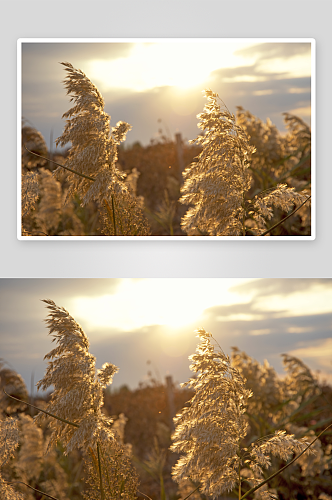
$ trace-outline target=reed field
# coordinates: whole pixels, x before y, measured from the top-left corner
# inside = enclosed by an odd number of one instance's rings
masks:
[[[4,500],[33,499],[84,500],[129,499],[174,500],[197,499],[292,499],[328,500],[332,498],[331,456],[332,446],[332,387],[321,380],[299,359],[286,353],[283,357],[284,375],[280,376],[268,362],[260,363],[235,346],[228,356],[218,342],[218,331],[213,335],[201,328],[195,332],[198,338],[196,352],[189,357],[192,378],[178,386],[169,375],[165,381],[155,380],[152,374],[134,390],[124,386],[114,390],[111,384],[120,368],[110,362],[97,369],[95,357],[89,351],[89,338],[68,311],[47,298],[44,302],[49,313],[45,321],[54,348],[44,356],[47,366],[44,376],[37,384],[40,396],[29,395],[23,378],[2,359],[0,367],[0,445],[1,451],[0,498]]]
[[[51,154],[41,133],[26,121],[22,121],[22,166],[21,235],[26,236],[278,236],[311,236],[311,129],[302,119],[289,113],[283,113],[287,133],[281,133],[268,118],[265,123],[239,106],[234,114],[216,93],[209,89],[203,91],[206,101],[202,112],[197,116],[200,132],[196,139],[185,142],[179,132],[173,138],[161,128],[159,138],[155,138],[145,147],[138,142],[127,146],[125,140],[131,125],[122,121],[111,127],[111,118],[104,110],[104,99],[94,83],[80,70],[67,63],[62,63],[67,75],[63,84],[74,106],[62,115],[67,120],[62,134],[56,141],[57,146],[67,149]]]

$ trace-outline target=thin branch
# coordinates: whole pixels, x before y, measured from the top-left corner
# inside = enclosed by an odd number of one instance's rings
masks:
[[[257,486],[252,488],[243,495],[240,500],[242,500],[248,496],[250,494],[254,492],[269,481],[278,475],[292,464],[310,448],[319,438],[324,432],[332,426],[332,424],[331,424],[323,430],[303,451],[287,464],[258,485]]]
[[[96,178],[93,178],[84,174],[78,172],[66,166],[62,165],[58,163],[53,160],[46,158],[38,154],[31,151],[24,145],[24,148],[30,153],[53,163],[71,172],[89,180],[94,182]],[[112,200],[113,216],[113,220],[115,236],[117,235],[116,232],[115,216],[114,205],[113,194],[112,196]],[[107,210],[110,214],[110,208],[106,200],[106,198],[104,201],[107,208]]]
[[[285,221],[289,218],[303,206],[311,197],[310,195],[305,201],[290,214],[280,221],[271,227],[260,235],[260,236],[264,236],[272,230],[274,229]]]
[[[96,457],[94,453],[92,448],[89,445],[89,451],[92,457],[93,463],[94,461],[94,465],[97,471],[98,468],[98,462]]]
[[[3,392],[10,398],[15,400],[19,402],[30,406],[50,416],[63,422],[76,427],[79,428],[79,425],[71,422],[67,420],[50,413],[45,410],[39,408],[25,401],[23,401],[10,395],[3,389]]]
[[[183,500],[187,500],[193,493],[199,489],[200,485],[196,487],[190,494],[186,496]]]
[[[10,485],[12,484],[16,484],[20,483],[37,492],[53,500],[58,500],[58,499],[44,492],[34,488],[31,486],[27,484],[22,481],[16,481],[12,482],[7,482],[5,483]]]
[[[113,218],[114,232],[115,237],[117,234],[116,224],[115,211],[115,206],[114,195],[112,195],[112,210]]]
[[[144,496],[150,500],[152,500],[149,496],[145,494],[138,490],[137,490],[139,494],[143,495]]]
[[[98,468],[99,468],[100,491],[101,493],[101,500],[104,500],[105,497],[104,492],[102,478],[102,472],[101,465],[99,441],[97,444]]]
[[[84,174],[78,172],[66,166],[62,165],[58,163],[53,160],[46,158],[38,154],[31,151],[24,145],[24,148],[30,153],[34,155],[44,159],[53,163],[71,172],[94,182],[95,180],[95,179],[91,177]]]

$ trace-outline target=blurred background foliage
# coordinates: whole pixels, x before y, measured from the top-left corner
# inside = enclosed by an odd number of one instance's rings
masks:
[[[103,211],[93,202],[82,207],[78,196],[67,199],[68,185],[66,181],[66,171],[57,179],[50,175],[57,166],[51,161],[47,161],[28,152],[24,147],[61,165],[67,156],[69,149],[60,152],[48,151],[45,140],[34,127],[23,120],[22,128],[22,234],[28,235],[71,236],[102,236],[108,234],[103,221]],[[194,161],[201,151],[201,146],[194,144],[189,144],[178,132],[173,138],[169,133],[165,134],[161,127],[156,138],[152,139],[148,145],[144,146],[137,142],[130,145],[123,144],[119,146],[117,167],[127,175],[127,184],[134,194],[137,206],[141,209],[150,226],[150,235],[175,236],[185,236],[179,223],[189,207],[179,203],[180,191],[183,182],[182,171]],[[285,183],[299,191],[311,189],[311,132],[309,126],[298,117],[284,113],[284,118],[288,133],[281,134],[268,118],[265,123],[242,108],[237,107],[236,123],[243,127],[256,151],[253,155],[251,165],[252,185],[248,195],[249,200],[259,193],[265,193],[276,187],[278,183]],[[299,235],[304,236],[311,234],[311,210],[310,203],[306,203],[299,211],[273,230],[272,235],[279,236]],[[273,219],[268,223],[270,228],[289,215],[276,208]],[[246,235],[251,235],[249,228]]]
[[[149,371],[144,381],[139,383],[137,388],[132,389],[125,385],[115,389],[110,386],[104,391],[104,405],[102,411],[113,419],[113,425],[122,444],[128,447],[128,452],[139,476],[140,483],[138,497],[143,498],[176,500],[189,494],[196,486],[189,481],[178,485],[172,481],[171,470],[180,456],[169,450],[173,429],[173,417],[184,407],[189,405],[194,393],[191,389],[183,388],[169,375],[163,380]],[[248,446],[252,442],[279,429],[295,434],[296,438],[304,436],[311,442],[331,421],[332,387],[324,381],[320,381],[300,359],[285,355],[283,359],[286,375],[280,377],[267,362],[260,363],[234,347],[230,361],[245,379],[247,387],[254,391],[247,410],[247,417],[250,429],[242,446]],[[15,455],[0,471],[6,481],[22,480],[33,487],[45,491],[59,499],[70,500],[80,500],[85,487],[87,469],[83,454],[77,451],[65,457],[61,443],[48,455],[43,454],[50,432],[46,423],[37,428],[32,419],[37,411],[25,405],[24,400],[43,409],[52,394],[30,396],[21,376],[2,361],[0,368],[1,381],[0,420],[12,417],[19,419],[20,435],[20,446]],[[332,495],[332,431],[328,430],[315,444],[316,455],[305,455],[268,484],[269,489],[276,489],[280,500],[318,499],[322,495]],[[28,499],[42,499],[41,495],[18,484],[14,486]],[[266,477],[286,464],[280,459],[272,458],[272,469],[264,473]],[[21,400],[21,404],[10,399],[2,391],[2,387],[9,394]],[[193,498],[206,500],[198,491]],[[226,498],[237,498],[235,492]],[[247,490],[244,482],[242,494]],[[256,494],[248,498],[259,498]]]

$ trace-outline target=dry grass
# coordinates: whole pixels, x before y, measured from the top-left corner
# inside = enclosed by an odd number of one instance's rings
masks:
[[[62,63],[67,73],[64,85],[74,104],[63,116],[66,120],[64,131],[55,143],[60,146],[72,145],[64,157],[59,156],[48,161],[45,141],[38,131],[23,123],[22,134],[22,235],[47,236],[103,235],[114,236],[184,235],[213,236],[311,235],[310,187],[311,129],[298,117],[284,113],[288,132],[284,137],[269,120],[265,123],[239,107],[236,116],[231,113],[214,92],[206,89],[207,104],[198,116],[201,133],[189,146],[162,136],[144,148],[139,144],[126,148],[121,144],[132,126],[121,121],[111,128],[110,117],[104,110],[104,100],[98,89],[81,70],[75,68],[69,63]],[[49,179],[42,167],[52,170],[54,163],[58,166]]]
[[[305,493],[307,499],[326,498],[331,494],[331,433],[321,433],[332,420],[326,408],[332,403],[332,390],[320,385],[310,370],[301,360],[287,355],[283,357],[287,377],[280,378],[268,363],[261,364],[236,348],[228,357],[209,333],[202,329],[197,331],[200,341],[195,354],[190,356],[193,377],[179,389],[173,387],[171,402],[168,388],[153,379],[133,392],[125,388],[117,392],[104,391],[118,370],[111,362],[96,370],[94,356],[89,353],[89,338],[67,311],[50,300],[45,300],[49,313],[46,324],[57,346],[47,354],[48,365],[45,375],[37,386],[43,389],[54,388],[47,401],[35,403],[41,410],[34,419],[25,411],[28,395],[22,377],[2,364],[0,373],[2,386],[10,396],[3,395],[1,402],[0,438],[1,464],[0,491],[3,499],[39,499],[42,491],[46,497],[60,500],[142,498],[146,495],[163,500],[184,498],[194,491],[193,498],[220,498],[227,492],[231,497],[295,500]],[[175,429],[172,433],[172,409],[178,413],[174,419]],[[271,467],[277,471],[269,477],[265,471]]]
[[[271,180],[277,187],[265,188],[251,198],[247,195],[253,186],[253,178],[252,174],[257,168],[255,161],[256,147],[250,143],[250,137],[244,126],[239,124],[235,117],[229,111],[217,94],[207,89],[205,93],[207,100],[203,113],[197,116],[200,121],[198,126],[204,133],[191,142],[201,145],[202,150],[197,159],[184,172],[185,183],[181,190],[182,196],[179,202],[191,206],[182,219],[183,230],[190,235],[225,236],[245,236],[249,233],[256,236],[267,234],[268,230],[267,224],[274,216],[273,207],[278,208],[287,214],[294,206],[298,207],[307,200],[310,194],[308,190],[301,189],[301,193],[284,183],[280,183],[276,178]],[[259,136],[265,136],[265,131],[260,130]],[[269,172],[270,176],[274,174],[273,170],[270,166]],[[261,158],[264,151],[260,143],[261,148],[260,152]],[[292,117],[294,123],[298,124],[296,117]],[[272,147],[271,141],[268,146]]]

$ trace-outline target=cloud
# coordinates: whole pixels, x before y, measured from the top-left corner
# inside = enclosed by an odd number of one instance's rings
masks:
[[[269,117],[280,131],[285,131],[282,113],[296,110],[300,117],[308,121],[308,111],[310,107],[310,77],[296,78],[286,78],[284,70],[267,72],[262,69],[259,64],[269,58],[268,54],[271,50],[279,54],[290,54],[297,50],[302,54],[307,45],[303,48],[301,44],[262,44],[246,49],[257,54],[261,46],[262,60],[248,66],[220,69],[213,72],[204,83],[183,93],[183,102],[174,92],[172,87],[164,86],[144,92],[134,92],[121,89],[98,89],[102,92],[105,102],[105,111],[111,115],[111,126],[121,120],[129,122],[133,127],[127,138],[126,145],[138,141],[145,145],[156,135],[159,127],[157,121],[160,117],[166,124],[172,136],[179,131],[185,139],[194,139],[198,133],[196,115],[202,111],[205,102],[202,98],[201,90],[208,87],[219,94],[232,112],[236,112],[236,106],[241,106],[264,121]],[[95,58],[106,60],[127,56],[134,45],[127,43],[101,44],[58,43],[36,43],[23,45],[22,73],[23,81],[23,115],[41,132],[48,144],[52,129],[54,140],[61,135],[65,123],[60,116],[70,108],[69,98],[63,87],[65,72],[59,62],[68,61],[86,73],[89,78],[90,61]],[[289,91],[297,88],[297,92]]]
[[[290,355],[298,357],[302,359],[310,360],[314,358],[319,358],[320,364],[325,367],[332,367],[332,338],[327,338],[325,339],[320,339],[315,341],[309,346],[301,342],[299,347],[289,352]]]
[[[332,311],[321,314],[308,314],[304,307],[302,315],[295,315],[283,309],[267,311],[259,304],[260,296],[271,297],[276,294],[287,298],[300,291],[313,297],[323,289],[329,290],[332,285],[332,279],[261,279],[234,287],[230,291],[243,294],[233,298],[236,304],[215,306],[206,309],[197,321],[184,327],[172,328],[156,325],[133,328],[127,332],[111,326],[103,328],[90,327],[75,316],[90,339],[90,351],[97,359],[97,368],[107,361],[118,365],[120,370],[114,379],[115,388],[125,383],[134,389],[145,378],[149,369],[155,374],[159,372],[162,381],[168,373],[178,382],[185,382],[190,376],[188,356],[194,353],[198,341],[195,330],[202,327],[211,332],[226,354],[230,354],[232,345],[261,362],[265,359],[282,375],[283,369],[281,354],[286,353],[302,358],[311,369],[319,369],[326,374],[330,371]],[[40,299],[50,298],[73,314],[71,307],[71,297],[76,296],[93,297],[97,295],[116,293],[121,282],[117,279],[0,279],[0,326],[1,356],[24,377],[29,387],[32,372],[36,381],[42,377],[46,367],[43,357],[53,346],[44,321],[47,311]],[[197,294],[205,291],[197,289]],[[147,365],[149,359],[152,365]]]
[[[234,113],[237,106],[241,106],[259,118],[264,121],[269,117],[279,130],[284,131],[285,127],[282,112],[293,112],[310,124],[311,98],[311,76],[289,76],[289,70],[273,72],[273,69],[265,70],[261,60],[257,60],[254,64],[232,68],[221,68],[211,73],[211,89],[218,93],[229,109]],[[222,88],[222,93],[218,90]]]
[[[178,106],[179,98],[171,87],[160,87],[152,91],[123,93],[112,91],[104,92],[105,106],[105,111],[111,115],[111,125],[120,120],[124,120],[131,124],[133,128],[128,135],[128,144],[138,140],[143,144],[148,144],[151,138],[155,137],[159,128],[158,119],[162,119],[170,131],[172,136],[176,131],[180,131],[185,139],[195,139],[199,132],[197,114],[203,111],[206,101],[202,96],[202,88],[211,87],[213,91],[217,92],[230,110],[235,114],[237,106],[241,106],[265,122],[268,116],[280,131],[285,130],[284,122],[282,113],[298,108],[304,107],[303,103],[310,105],[310,78],[289,78],[281,80],[269,80],[258,82],[225,82],[217,76],[222,74],[224,70],[219,71],[208,81],[201,86],[187,91],[183,98],[184,103]],[[184,115],[177,112],[177,108],[182,109],[186,101],[191,104],[189,113]],[[305,89],[304,93],[288,93],[289,88]],[[256,92],[272,90],[272,94],[264,95],[255,95]],[[309,118],[299,115],[305,119]]]
[[[217,92],[230,110],[235,113],[237,106],[241,106],[265,122],[268,116],[280,131],[285,130],[285,125],[283,119],[282,113],[297,109],[298,115],[306,121],[308,121],[308,115],[306,110],[306,116],[301,112],[301,108],[311,108],[311,77],[292,77],[286,76],[282,77],[281,73],[275,74],[262,71],[255,65],[249,67],[231,68],[217,70],[211,74],[211,87],[213,91]],[[218,90],[222,88],[222,93]]]
[[[120,279],[72,279],[54,278],[50,279],[44,278],[8,279],[2,278],[0,282],[0,339],[3,343],[6,338],[6,344],[13,354],[16,347],[24,356],[34,339],[42,338],[45,331],[43,320],[48,314],[42,299],[50,298],[59,306],[64,307],[70,311],[70,304],[73,297],[93,297],[94,295],[111,294],[115,293],[121,283]]]
[[[258,63],[247,66],[242,66],[227,68],[221,68],[216,70],[211,73],[211,78],[216,81],[223,81],[239,79],[240,76],[244,81],[246,77],[254,78],[256,83],[259,79],[267,80],[270,82],[277,78],[280,79],[280,75],[284,73],[268,73],[265,71],[260,69]]]
[[[128,56],[134,44],[114,43],[57,43],[22,43],[22,115],[30,121],[35,128],[40,131],[48,144],[51,130],[53,130],[53,136],[54,140],[61,135],[65,122],[61,117],[71,106],[63,84],[66,73],[63,66],[59,63],[68,61],[75,67],[87,73],[89,60],[95,58],[108,60]]]
[[[277,317],[284,314],[286,311],[281,310],[275,311],[270,310],[267,314],[267,311],[263,309],[259,309],[254,300],[251,301],[244,303],[239,303],[227,306],[220,305],[214,306],[205,310],[203,314],[203,320],[206,319],[217,318],[218,321],[223,321],[228,318],[232,317],[232,319],[236,317],[250,317],[252,321],[255,318],[264,318],[268,314],[270,318]],[[232,287],[229,291],[237,291],[237,287]]]
[[[90,59],[95,59],[112,60],[128,56],[134,47],[134,43],[123,43],[111,42],[103,43],[90,41],[88,42],[68,42],[32,43],[28,42],[22,43],[22,53],[25,58],[32,60],[38,60],[42,62],[48,61],[52,63],[52,61],[63,62],[70,61],[74,66],[74,61],[82,61]]]
[[[97,278],[93,279],[87,278],[26,278],[22,279],[18,278],[0,278],[0,291],[2,303],[10,293],[24,295],[27,299],[29,295],[34,296],[33,301],[39,294],[39,299],[44,298],[46,294],[56,295],[61,294],[64,299],[73,295],[90,296],[100,295],[104,293],[112,294],[116,292],[121,283],[122,279]]]
[[[299,346],[287,353],[302,360],[312,371],[316,371],[319,379],[320,380],[326,383],[332,384],[332,338],[326,338],[324,339],[317,339],[310,343],[302,342],[298,343]]]
[[[311,43],[289,43],[291,42],[283,43],[279,42],[277,43],[262,43],[244,48],[236,51],[235,54],[244,57],[250,57],[254,56],[259,57],[260,61],[268,60],[273,58],[277,58],[288,59],[300,55],[306,55],[310,54],[311,48]]]
[[[202,319],[202,326],[209,331],[218,339],[219,343],[223,342],[225,346],[236,345],[242,350],[249,349],[249,354],[256,356],[275,359],[276,354],[290,351],[301,342],[309,346],[319,339],[326,339],[331,337],[332,313],[292,315],[283,310],[269,311],[261,308],[255,297],[250,302],[228,306],[216,306],[205,310]],[[259,281],[252,283],[253,287],[257,285],[259,292],[263,293]],[[288,293],[288,289],[276,286],[277,291]],[[267,286],[266,295],[275,291]],[[247,291],[252,291],[248,284]],[[241,285],[232,289],[240,289]],[[264,279],[262,284],[269,280]]]
[[[326,278],[313,278],[309,279],[301,278],[265,278],[267,279],[256,280],[237,285],[230,288],[230,292],[246,295],[249,293],[254,294],[255,298],[275,295],[288,296],[297,292],[305,292],[317,290],[317,288],[331,290],[332,288],[332,279]]]

